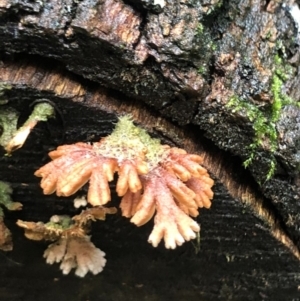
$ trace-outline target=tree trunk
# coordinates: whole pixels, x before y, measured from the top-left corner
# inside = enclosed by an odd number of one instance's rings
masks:
[[[299,300],[300,257],[299,206],[300,190],[300,117],[298,85],[299,81],[299,25],[294,14],[298,7],[295,3],[284,4],[277,1],[215,1],[89,0],[77,1],[67,0],[37,1],[0,0],[0,96],[2,112],[15,112],[21,126],[32,110],[32,103],[43,99],[52,102],[56,109],[56,118],[37,125],[22,148],[8,157],[1,149],[0,179],[10,183],[13,188],[13,199],[23,203],[23,211],[15,213],[6,213],[5,221],[13,233],[14,251],[1,255],[1,300],[48,300],[52,300],[55,289],[58,300],[88,300],[170,300]],[[201,250],[196,242],[188,243],[172,252],[162,248],[154,249],[146,243],[151,227],[133,228],[129,222],[120,216],[113,216],[93,227],[93,241],[107,253],[108,264],[100,275],[83,279],[68,277],[61,278],[58,269],[46,265],[41,258],[45,246],[26,240],[14,225],[16,219],[46,221],[54,214],[76,214],[69,198],[59,198],[54,195],[44,197],[33,172],[48,161],[47,153],[61,144],[97,141],[111,132],[118,116],[130,113],[134,121],[163,142],[205,156],[204,164],[215,179],[213,206],[210,210],[201,210]],[[3,114],[0,120],[2,128],[2,140],[6,129]],[[114,197],[113,204],[118,204],[118,198]]]

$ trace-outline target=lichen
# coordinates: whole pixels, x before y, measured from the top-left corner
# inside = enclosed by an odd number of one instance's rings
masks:
[[[22,209],[22,204],[18,202],[13,202],[11,196],[11,195],[13,191],[9,184],[5,182],[0,181],[0,250],[7,251],[11,251],[13,247],[12,238],[10,230],[8,229],[4,223],[4,212],[2,208],[3,207],[11,211],[18,210]]]
[[[51,117],[53,117],[54,113],[55,113],[53,105],[47,102],[40,102],[35,105],[33,110],[31,114],[27,120],[24,125],[25,126],[33,121],[33,120],[38,121],[46,121]]]
[[[1,181],[0,182],[0,217],[3,217],[4,215],[3,211],[1,207],[2,206],[11,211],[19,210],[22,209],[22,204],[18,202],[13,202],[11,196],[13,190],[12,189],[8,183]]]
[[[53,106],[47,102],[40,102],[35,105],[33,110],[31,114],[26,121],[23,126],[18,129],[16,129],[18,113],[11,109],[8,109],[8,111],[4,112],[2,120],[5,127],[5,134],[2,146],[4,147],[8,154],[22,147],[31,131],[36,125],[40,121],[46,121],[50,118],[53,117],[55,112]],[[11,121],[11,124],[8,122]]]
[[[0,140],[0,145],[5,148],[8,143],[12,138],[17,129],[17,122],[19,117],[19,113],[15,110],[11,108],[1,108],[0,113],[0,127],[1,131]]]

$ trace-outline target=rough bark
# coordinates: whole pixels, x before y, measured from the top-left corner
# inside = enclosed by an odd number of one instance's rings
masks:
[[[118,258],[108,270],[110,277],[100,276],[104,290],[109,290],[111,300],[123,300],[118,294],[127,295],[126,300],[132,300],[146,295],[149,300],[160,300],[158,295],[170,298],[181,291],[181,299],[234,300],[292,300],[298,297],[299,264],[294,256],[299,257],[300,236],[299,231],[299,171],[300,111],[295,104],[299,97],[297,90],[299,81],[298,70],[297,28],[289,12],[279,2],[249,1],[196,1],[166,2],[164,7],[154,6],[152,1],[63,1],[39,2],[2,0],[0,4],[0,49],[3,54],[3,63],[0,69],[0,79],[6,86],[2,89],[8,105],[22,112],[21,119],[27,114],[29,104],[36,99],[47,98],[57,105],[62,117],[40,127],[34,132],[25,146],[11,157],[1,159],[1,178],[13,183],[16,199],[25,203],[24,217],[37,220],[46,219],[67,203],[52,197],[43,197],[32,174],[46,159],[45,154],[63,140],[67,143],[79,141],[95,141],[109,132],[117,115],[125,111],[133,115],[134,119],[155,135],[172,144],[206,154],[206,165],[218,179],[213,210],[201,213],[201,253],[194,256],[191,243],[173,253],[154,250],[144,244],[149,229],[133,231],[121,218],[102,227],[107,231],[99,241],[121,239],[108,234],[115,222],[122,235],[122,251],[126,258]],[[255,122],[249,113],[250,109],[267,117],[264,126],[276,122],[276,149],[272,150],[272,141],[266,130],[256,150],[248,170],[243,170],[242,163],[253,153],[249,147],[257,137]],[[280,87],[282,92],[290,95],[294,100],[293,104],[280,108],[278,119],[272,118],[276,96],[272,88],[275,74],[289,75]],[[154,271],[146,280],[146,273],[140,272],[145,286],[151,283],[148,292],[132,292],[133,283],[137,280],[136,257],[144,267],[150,266]],[[249,110],[227,106],[233,98],[251,106]],[[154,279],[158,273],[164,276],[164,285],[176,282],[170,291]],[[96,279],[83,297],[94,299]],[[275,162],[276,170],[271,179],[265,181],[270,168],[270,162]],[[105,251],[115,255],[119,253],[112,241]],[[114,281],[131,283],[129,287],[115,288]],[[114,280],[112,276],[121,265],[123,272]],[[4,269],[2,280],[5,286],[9,272]],[[154,265],[151,259],[157,252],[161,255]],[[161,118],[167,118],[181,126],[175,126]],[[18,275],[18,266],[10,268]],[[18,238],[21,243],[34,246]],[[36,207],[41,204],[47,211]],[[29,292],[23,288],[22,295]]]

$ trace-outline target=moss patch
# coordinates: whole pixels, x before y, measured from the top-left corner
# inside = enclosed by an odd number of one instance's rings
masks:
[[[161,161],[163,156],[165,156],[167,152],[161,144],[159,140],[151,137],[145,130],[134,125],[132,120],[130,116],[126,115],[120,118],[112,134],[105,138],[104,142],[99,146],[98,151],[101,154],[108,157],[125,158],[132,160],[137,158],[139,155],[144,154],[147,162],[150,169],[155,166]]]
[[[250,102],[239,98],[236,96],[231,97],[226,106],[231,109],[233,113],[238,112],[247,117],[252,122],[252,126],[254,131],[254,135],[252,143],[248,147],[250,155],[243,163],[246,168],[252,163],[259,148],[262,148],[270,153],[269,169],[266,175],[266,180],[269,180],[274,175],[276,168],[276,164],[275,153],[278,147],[278,134],[276,128],[276,124],[280,117],[282,109],[285,105],[295,105],[300,106],[300,103],[293,100],[284,93],[282,91],[285,80],[286,82],[291,76],[294,70],[288,65],[283,65],[282,59],[278,56],[275,56],[275,70],[271,80],[271,86],[270,86],[273,99],[271,104],[267,107],[262,109]]]

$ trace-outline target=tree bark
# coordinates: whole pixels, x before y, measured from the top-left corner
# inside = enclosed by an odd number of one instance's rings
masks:
[[[30,136],[24,147],[6,158],[2,152],[0,178],[13,184],[14,198],[24,204],[23,213],[7,214],[10,225],[16,217],[29,220],[47,220],[52,214],[74,212],[69,203],[54,196],[43,197],[33,172],[47,161],[46,153],[60,144],[81,141],[96,141],[110,133],[118,116],[127,113],[151,134],[165,142],[205,156],[205,165],[217,180],[213,205],[210,211],[201,210],[201,252],[194,255],[193,244],[187,244],[171,254],[161,249],[152,249],[144,243],[149,235],[149,227],[133,230],[124,219],[110,220],[95,227],[102,232],[96,238],[111,257],[112,264],[100,276],[102,289],[108,294],[107,300],[130,300],[143,299],[145,295],[151,300],[169,299],[175,296],[180,299],[233,300],[297,300],[299,293],[299,249],[300,243],[299,222],[300,110],[298,106],[298,26],[290,11],[294,4],[283,5],[275,1],[156,1],[115,1],[111,0],[55,1],[41,2],[0,0],[0,49],[2,53],[2,63],[0,67],[0,98],[7,101],[0,109],[12,108],[20,113],[19,123],[27,117],[31,110],[30,103],[40,99],[46,99],[53,102],[57,109],[56,119],[40,125]],[[32,289],[40,299],[39,288],[45,289],[45,283],[41,282],[38,287],[27,288],[27,272],[21,272],[18,264],[9,262],[9,257],[3,262],[2,283],[9,288],[2,296],[26,299]],[[18,231],[14,230],[16,242],[11,257],[13,261],[21,261],[30,269],[25,256],[16,252],[22,243],[38,257],[42,251],[23,239]],[[87,291],[82,292],[82,297],[77,297],[88,279],[84,279],[75,291],[65,290],[75,300],[96,299],[96,280],[92,280]],[[8,277],[22,277],[22,287],[16,292],[11,291],[15,283],[8,285]],[[66,281],[79,283],[77,279],[68,280],[64,278],[46,288],[46,295]],[[38,261],[35,276],[44,275],[50,269]],[[46,283],[59,274],[53,270]],[[242,166],[250,157],[251,161],[247,169]],[[149,276],[146,271],[147,266],[152,268]]]

